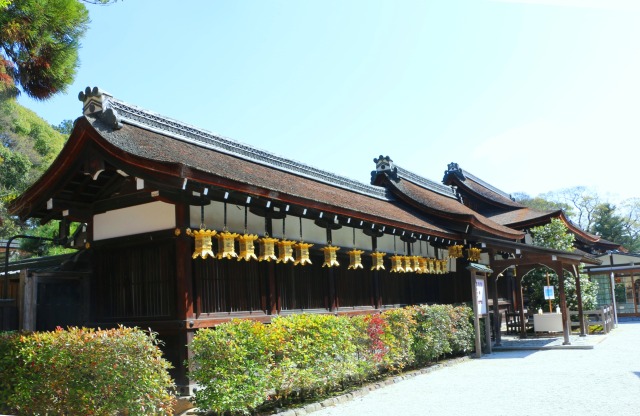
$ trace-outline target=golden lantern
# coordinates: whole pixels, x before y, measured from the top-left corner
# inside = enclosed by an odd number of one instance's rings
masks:
[[[434,259],[434,264],[435,274],[442,274],[441,264],[442,264],[440,260],[436,259]]]
[[[420,273],[426,274],[429,273],[429,269],[427,259],[423,257],[418,257],[419,267],[421,271]]]
[[[243,234],[245,235],[240,235],[236,238],[239,244],[239,250],[238,261],[244,260],[248,261],[252,259],[257,260],[255,253],[255,249],[254,242],[258,237],[257,235],[247,234]]]
[[[332,246],[326,246],[321,249],[324,253],[324,262],[322,267],[330,267],[339,266],[339,262],[337,260],[337,251],[340,250],[340,247]]]
[[[414,272],[418,274],[422,274],[423,272],[423,266],[421,262],[421,257],[417,256],[411,256],[411,261]]]
[[[275,245],[278,241],[278,239],[266,236],[258,240],[260,244],[260,254],[258,260],[261,261],[266,261],[277,260],[277,256],[275,254]]]
[[[211,237],[217,235],[215,230],[202,229],[194,231],[188,228],[186,231],[187,235],[194,237],[195,241],[195,249],[192,258],[194,259],[198,257],[205,259],[209,256],[216,257],[215,256],[212,250],[212,239]]]
[[[358,250],[354,248],[354,249],[348,252],[347,254],[349,255],[350,263],[348,267],[348,269],[362,269],[363,267],[361,258],[361,254],[365,252],[361,250]]]
[[[237,258],[237,254],[235,251],[235,245],[234,243],[237,236],[238,238],[238,234],[226,231],[216,234],[218,242],[218,250],[217,259],[227,258],[225,259]]]
[[[444,259],[440,260],[437,261],[440,263],[440,272],[441,274],[445,274],[448,273],[448,260]]]
[[[295,243],[294,241],[282,240],[277,243],[278,251],[278,257],[277,262],[280,263],[295,262],[293,255],[293,247]]]
[[[386,254],[386,253],[376,251],[371,253],[372,263],[371,271],[372,270],[385,270],[384,263],[383,259]]]
[[[411,257],[409,256],[402,256],[403,267],[405,272],[410,273],[414,271],[412,264]]]
[[[481,250],[480,248],[476,248],[472,247],[467,250],[467,257],[469,261],[476,262],[480,260]]]
[[[403,256],[394,255],[389,259],[391,259],[391,263],[392,263],[390,272],[395,273],[404,273],[405,271],[403,267]]]
[[[463,246],[461,245],[453,245],[448,247],[448,257],[451,258],[458,258],[463,256]]]
[[[315,244],[305,243],[301,241],[294,245],[295,253],[295,257],[294,265],[300,265],[304,266],[306,264],[312,264],[312,263],[309,257],[309,248]]]
[[[432,274],[436,274],[437,272],[435,266],[435,259],[433,258],[429,258],[427,259],[428,267],[428,273]]]

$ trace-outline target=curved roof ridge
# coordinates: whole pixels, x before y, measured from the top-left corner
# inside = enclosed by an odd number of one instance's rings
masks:
[[[461,169],[465,177],[471,179],[475,182],[484,187],[500,195],[513,201],[513,197],[509,194],[488,183],[474,175],[463,169]]]
[[[445,196],[457,200],[455,193],[451,188],[442,184],[428,179],[403,168],[397,165],[394,166],[397,168],[397,173],[400,178],[405,179],[417,185]]]
[[[160,134],[169,135],[174,138],[257,163],[349,190],[384,200],[393,200],[389,193],[384,189],[313,167],[239,142],[161,115],[127,103],[107,95],[106,106],[116,111],[119,118],[125,122]]]

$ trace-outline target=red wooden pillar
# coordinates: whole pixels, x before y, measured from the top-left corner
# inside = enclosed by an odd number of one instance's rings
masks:
[[[184,232],[190,225],[189,205],[185,204],[176,204],[176,231],[177,237],[175,241],[176,263],[176,317],[180,324],[178,331],[178,363],[173,363],[176,367],[176,384],[181,395],[191,395],[191,383],[184,363],[191,355],[190,343],[194,333],[194,304],[192,258],[192,245],[191,240]]]
[[[560,307],[562,315],[563,327],[563,334],[564,338],[563,345],[571,345],[569,335],[568,315],[566,302],[565,285],[564,271],[561,262],[556,261],[554,265],[554,270],[558,276],[560,297]]]

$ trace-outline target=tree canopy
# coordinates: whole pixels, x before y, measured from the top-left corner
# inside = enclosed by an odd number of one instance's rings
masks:
[[[73,81],[78,65],[78,51],[80,40],[86,31],[89,23],[88,11],[82,2],[75,0],[10,0],[0,15],[0,93],[5,96],[16,96],[22,91],[32,98],[44,100],[59,92],[64,91]]]

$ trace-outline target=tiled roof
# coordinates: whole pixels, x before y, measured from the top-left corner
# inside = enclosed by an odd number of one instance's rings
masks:
[[[479,229],[487,233],[500,236],[504,238],[522,238],[523,234],[520,232],[497,223],[477,213],[461,203],[457,199],[437,193],[433,192],[407,180],[400,179],[399,181],[389,180],[388,185],[409,199],[415,201],[420,204],[423,210],[439,217],[453,221],[459,224],[470,224]]]
[[[470,193],[485,199],[509,208],[521,208],[525,206],[514,201],[509,194],[491,185],[459,167],[458,163],[450,163],[443,179],[444,184],[452,185],[454,183],[460,188],[465,189]]]
[[[237,157],[229,152],[222,152],[196,141],[176,140],[173,132],[145,128],[139,123],[130,123],[124,117],[121,129],[111,129],[96,117],[85,117],[99,133],[101,137],[117,148],[137,157],[163,163],[182,165],[209,175],[211,183],[216,183],[216,177],[237,183],[246,189],[254,188],[266,190],[275,199],[286,200],[297,198],[347,210],[355,214],[362,214],[375,217],[382,221],[390,221],[407,225],[440,235],[455,236],[452,232],[434,224],[427,218],[385,196],[378,189],[376,193],[362,192],[362,186],[358,189],[349,189],[306,175],[300,175],[288,169],[283,169],[279,172],[274,172],[274,166],[245,158]],[[367,185],[363,187],[378,188]]]
[[[366,184],[298,162],[278,156],[274,154],[212,133],[135,106],[108,96],[108,106],[116,111],[121,121],[127,124],[137,126],[149,131],[169,136],[187,143],[191,143],[204,148],[231,155],[235,157],[308,178],[335,186],[381,199],[389,199],[384,189]]]

